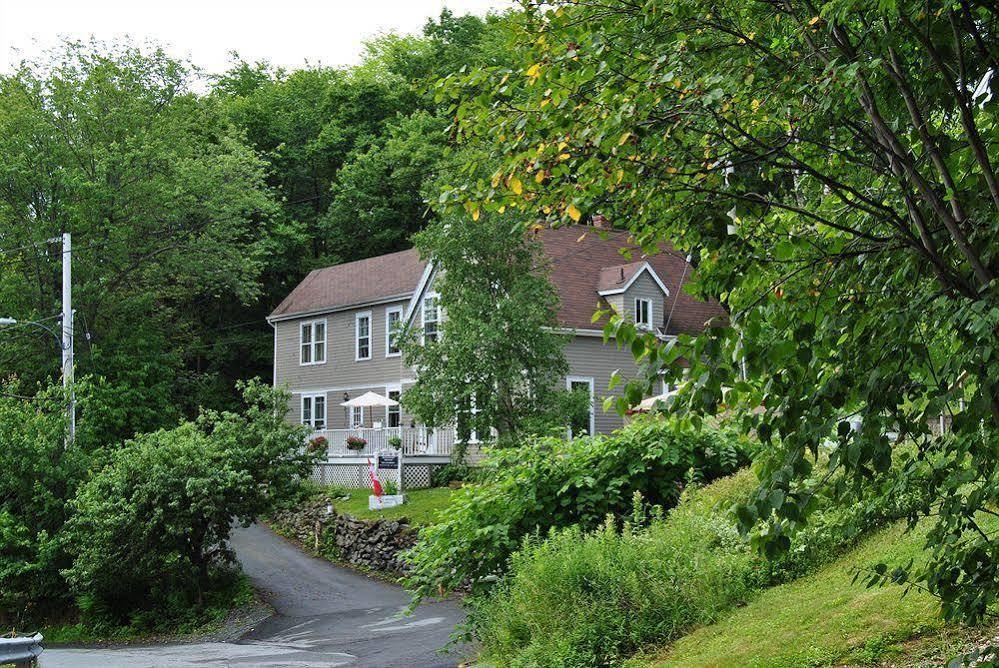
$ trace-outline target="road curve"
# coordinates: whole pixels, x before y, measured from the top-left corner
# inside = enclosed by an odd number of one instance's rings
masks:
[[[460,609],[452,602],[423,603],[412,616],[400,616],[409,599],[401,588],[305,555],[301,550],[259,524],[234,531],[231,541],[245,571],[277,612],[237,641],[139,646],[94,649],[82,648],[49,649],[41,655],[41,668],[168,668],[216,666],[243,666],[313,668],[340,666],[375,668],[444,668],[458,665],[465,657],[462,651],[440,654],[437,650],[447,644],[456,623],[463,619]]]

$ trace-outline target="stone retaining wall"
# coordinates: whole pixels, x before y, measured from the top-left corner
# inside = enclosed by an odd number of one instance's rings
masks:
[[[334,512],[327,516],[327,499],[320,496],[312,499],[292,510],[278,512],[269,520],[276,532],[299,541],[307,548],[330,560],[342,562],[361,568],[393,574],[401,574],[405,570],[397,555],[416,543],[417,529],[404,520],[365,520]]]

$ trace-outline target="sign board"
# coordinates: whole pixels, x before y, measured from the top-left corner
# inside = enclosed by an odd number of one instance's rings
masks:
[[[403,504],[405,501],[405,496],[400,494],[398,495],[382,495],[380,498],[373,495],[369,495],[369,510],[381,510],[387,508],[395,507]]]
[[[399,465],[399,454],[396,452],[378,452],[377,465],[378,469],[398,469]]]

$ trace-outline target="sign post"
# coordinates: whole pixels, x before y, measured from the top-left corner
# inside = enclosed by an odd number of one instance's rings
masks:
[[[390,495],[381,495],[377,497],[373,495],[369,497],[369,509],[373,510],[401,505],[405,501],[402,492],[402,456],[401,451],[393,450],[381,450],[376,453],[375,468],[376,472],[395,469],[397,474],[398,489],[396,494]],[[372,473],[373,480],[377,480],[377,475]]]
[[[401,446],[397,451],[398,455],[398,491],[400,495],[404,497],[403,484],[403,452]]]

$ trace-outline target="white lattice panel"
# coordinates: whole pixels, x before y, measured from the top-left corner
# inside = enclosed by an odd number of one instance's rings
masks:
[[[366,464],[344,464],[324,462],[318,462],[314,468],[310,479],[321,486],[338,485],[352,489],[369,488],[370,484],[368,469]],[[430,487],[431,481],[431,466],[424,464],[404,464],[403,473],[404,489],[416,489]],[[377,474],[383,484],[387,481],[395,482],[398,474],[393,470],[380,469]]]
[[[431,484],[431,467],[427,465],[404,466],[403,475],[404,486],[409,489],[428,488]]]
[[[369,486],[366,466],[354,464],[340,464],[321,462],[316,464],[311,477],[313,481],[322,486],[337,485],[349,488],[361,488]]]

